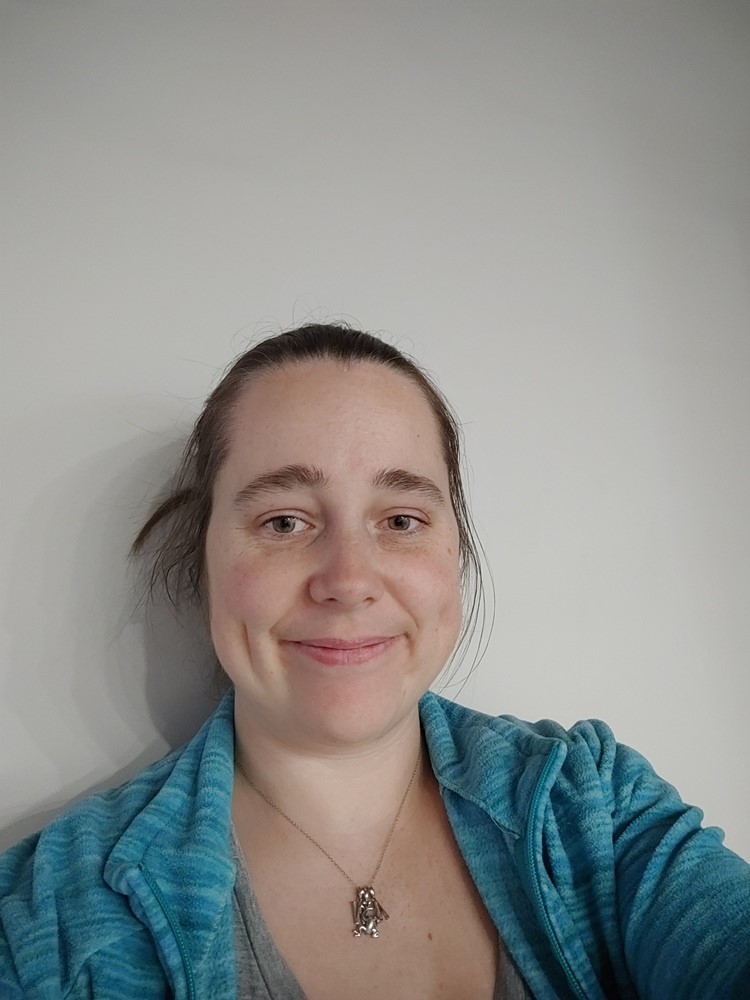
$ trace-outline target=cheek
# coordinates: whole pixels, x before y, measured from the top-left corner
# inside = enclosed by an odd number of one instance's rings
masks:
[[[462,615],[459,566],[457,557],[452,549],[448,549],[445,553],[425,560],[419,567],[418,580],[419,595],[423,613],[434,620],[436,628],[445,633],[457,633],[460,628]]]
[[[242,562],[228,563],[215,567],[209,571],[209,613],[212,634],[244,628],[252,623],[263,621],[269,611],[271,587],[258,585],[258,573]]]
[[[274,600],[268,578],[263,576],[263,585],[258,585],[259,573],[241,562],[228,565],[214,566],[208,577],[210,634],[216,655],[225,672],[235,684],[241,683],[258,658],[262,659],[263,645],[278,616],[278,604]]]

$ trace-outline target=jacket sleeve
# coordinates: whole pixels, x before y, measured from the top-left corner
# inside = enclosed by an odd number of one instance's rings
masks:
[[[722,830],[702,827],[702,811],[683,802],[674,788],[660,777],[640,754],[615,742],[607,729],[608,738],[600,745],[599,772],[611,791],[612,826],[617,902],[625,960],[639,997],[645,1000],[746,1000],[750,995],[750,865],[724,846]]]

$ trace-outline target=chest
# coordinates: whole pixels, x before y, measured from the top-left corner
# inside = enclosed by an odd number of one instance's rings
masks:
[[[246,837],[238,823],[238,833],[260,910],[275,944],[309,1000],[345,1000],[389,997],[393,1000],[492,1000],[497,973],[498,937],[465,866],[441,806],[437,805],[428,818],[400,837],[384,863],[374,887],[380,903],[389,916],[378,924],[378,939],[364,934],[354,937],[355,889],[323,854],[294,830],[277,829],[273,841],[264,843]]]

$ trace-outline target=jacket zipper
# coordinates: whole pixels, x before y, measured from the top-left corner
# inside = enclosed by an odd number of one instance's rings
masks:
[[[564,972],[578,1000],[587,1000],[586,995],[580,986],[568,959],[561,947],[554,932],[541,891],[541,882],[532,839],[543,788],[548,774],[557,761],[558,754],[554,752],[548,757],[536,786],[532,800],[526,832],[526,850],[527,862],[532,880],[532,885],[538,909],[542,916],[546,933],[556,957]]]
[[[186,944],[180,927],[175,921],[160,889],[148,870],[142,864],[138,864],[142,875],[160,905],[175,938],[182,961],[186,977],[188,989],[188,995],[187,1000],[196,1000],[194,979],[192,967],[188,956]]]

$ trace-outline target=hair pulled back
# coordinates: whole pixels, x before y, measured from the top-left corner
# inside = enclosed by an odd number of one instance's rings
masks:
[[[263,373],[314,360],[333,360],[343,364],[368,363],[380,364],[407,377],[423,392],[437,420],[449,482],[450,498],[458,526],[462,598],[466,612],[461,644],[472,635],[484,608],[479,548],[468,507],[461,475],[461,436],[459,423],[451,407],[430,376],[413,359],[372,334],[337,324],[308,324],[263,340],[234,360],[207,399],[187,443],[170,490],[142,526],[131,548],[136,554],[155,538],[150,575],[151,592],[162,584],[170,601],[177,606],[184,597],[202,603],[205,596],[205,540],[212,509],[214,484],[228,454],[231,420],[237,400],[253,379]]]

